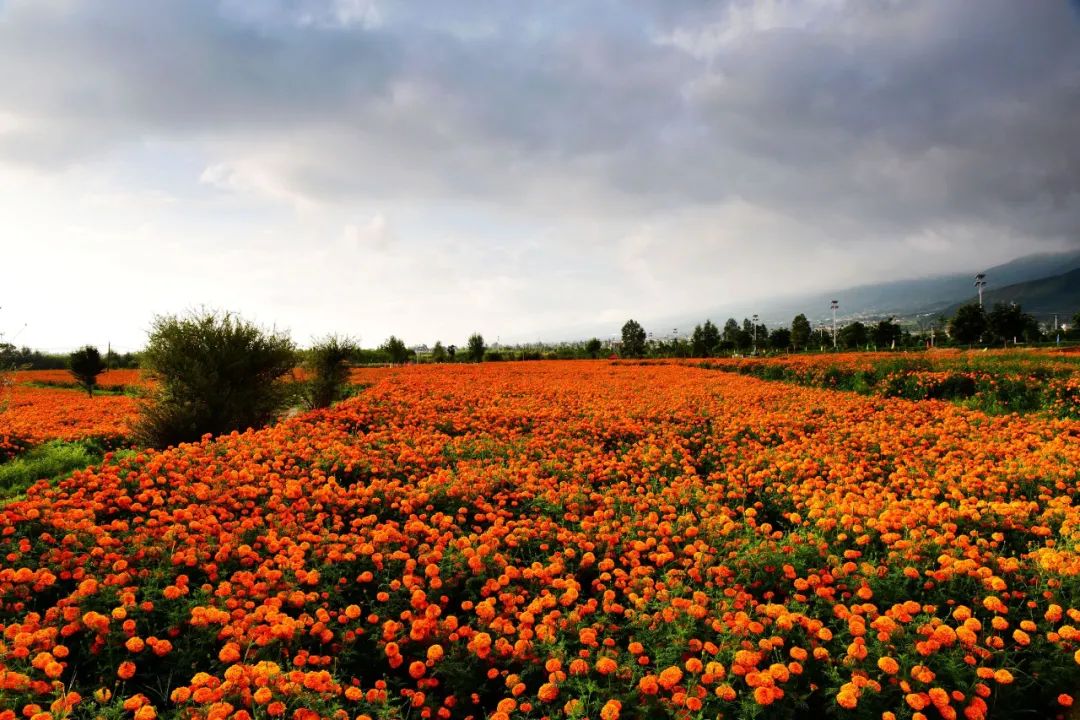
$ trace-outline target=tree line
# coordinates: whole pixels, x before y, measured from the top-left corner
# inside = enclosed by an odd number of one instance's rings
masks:
[[[927,329],[913,332],[890,318],[871,323],[853,321],[837,327],[834,339],[831,327],[813,328],[805,314],[795,316],[790,325],[772,328],[745,318],[741,323],[729,317],[722,330],[710,320],[696,326],[689,337],[650,338],[640,323],[631,318],[622,327],[619,355],[623,357],[709,357],[742,353],[801,352],[811,350],[864,350],[907,349],[946,345],[969,346],[980,345],[1034,343],[1057,339],[1080,341],[1080,311],[1074,315],[1069,331],[1046,330],[1016,303],[996,303],[988,313],[977,302],[960,307],[952,319],[940,318]]]

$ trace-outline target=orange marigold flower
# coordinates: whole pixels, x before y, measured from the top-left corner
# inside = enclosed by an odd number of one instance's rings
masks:
[[[666,690],[670,690],[680,682],[683,676],[682,670],[675,666],[670,666],[662,671],[658,678],[658,684]]]
[[[620,701],[612,699],[607,701],[603,707],[601,708],[600,715],[601,720],[618,720],[622,706]]]
[[[233,642],[230,642],[221,648],[218,655],[219,660],[224,663],[234,663],[240,660],[241,656],[240,648],[238,644]]]
[[[899,665],[896,660],[887,656],[885,656],[878,659],[877,664],[878,668],[889,675],[894,675],[900,670]]]

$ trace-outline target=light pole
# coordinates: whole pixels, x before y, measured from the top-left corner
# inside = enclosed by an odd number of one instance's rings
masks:
[[[981,309],[983,306],[983,289],[987,284],[985,273],[978,273],[975,277],[974,286],[978,289],[979,305]]]
[[[836,312],[839,306],[838,300],[834,299],[831,301],[832,319],[832,330],[833,346],[835,351],[837,345],[836,318]]]
[[[752,316],[753,328],[753,351],[756,356],[757,350],[757,330],[759,317],[756,313]]]

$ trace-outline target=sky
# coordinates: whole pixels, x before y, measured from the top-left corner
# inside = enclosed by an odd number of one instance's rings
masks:
[[[399,2],[376,0],[0,0],[0,333],[17,344],[59,351],[88,343],[128,350],[140,348],[155,315],[217,307],[290,334],[301,346],[329,332],[349,334],[370,348],[394,333],[410,344],[457,343],[480,331],[491,343],[574,338],[584,329],[615,333],[625,320],[703,315],[712,307],[750,307],[760,298],[928,274],[975,271],[1023,254],[1080,248],[1080,11],[1065,0],[942,2],[938,0],[699,0]]]

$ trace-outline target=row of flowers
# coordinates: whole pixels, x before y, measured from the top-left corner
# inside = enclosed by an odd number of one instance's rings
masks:
[[[995,414],[1041,412],[1056,417],[1080,419],[1080,363],[1061,352],[977,352],[944,351],[927,353],[847,353],[823,355],[801,355],[760,358],[715,358],[702,363],[704,367],[803,385],[915,400],[936,399],[958,402],[972,408]]]
[[[66,389],[13,384],[5,394],[3,411],[0,415],[0,463],[31,446],[52,440],[77,440],[87,438],[99,438],[117,441],[130,433],[129,425],[136,415],[138,407],[136,399],[125,395],[102,395],[91,398],[85,394]]]
[[[104,715],[115,717],[554,718],[751,717],[960,718],[1065,716],[1080,681],[1079,423],[1031,416],[989,416],[947,404],[863,397],[687,367],[556,363],[420,366],[381,372],[362,396],[266,429],[107,462],[52,486],[42,483],[0,511],[0,690],[7,706],[0,719]]]

